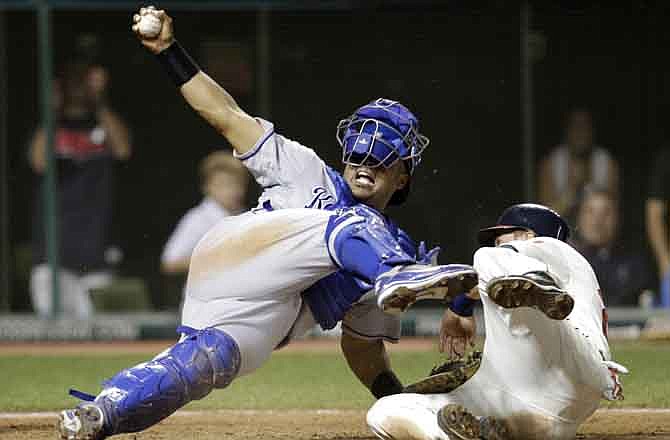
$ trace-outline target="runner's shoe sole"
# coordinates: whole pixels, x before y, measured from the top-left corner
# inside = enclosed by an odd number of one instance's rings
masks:
[[[491,280],[487,288],[489,297],[497,304],[505,308],[531,307],[539,310],[552,320],[563,320],[570,314],[574,306],[574,299],[565,291],[554,285],[544,285],[524,276],[507,276]]]
[[[440,428],[448,435],[450,439],[459,440],[510,440],[509,432],[505,424],[496,418],[490,417],[477,418],[461,405],[449,404],[442,408],[437,415],[437,421]]]

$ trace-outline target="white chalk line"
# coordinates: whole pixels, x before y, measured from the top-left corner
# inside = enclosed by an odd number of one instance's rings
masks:
[[[221,410],[183,410],[177,412],[170,417],[187,417],[211,415],[221,414],[240,415],[267,415],[286,414],[341,415],[362,413],[364,410],[323,409],[314,409],[302,410],[298,409],[276,410],[247,410],[223,409]],[[604,408],[596,411],[596,413],[625,414],[666,414],[670,415],[670,408],[616,408],[608,409]],[[51,419],[58,416],[58,412],[0,412],[0,419]]]

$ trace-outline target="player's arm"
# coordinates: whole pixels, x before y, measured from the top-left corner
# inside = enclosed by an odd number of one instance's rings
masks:
[[[403,387],[396,375],[392,372],[389,358],[383,340],[368,340],[355,337],[347,333],[343,333],[341,339],[341,349],[350,368],[361,382],[371,391],[374,396],[378,398],[402,392]]]
[[[667,165],[670,161],[670,151],[662,150],[659,154],[655,156],[654,165],[649,177],[648,188],[645,210],[647,236],[654,252],[656,259],[659,275],[663,278],[670,270],[670,243],[668,240],[667,213],[668,215],[668,196],[667,189],[670,184],[670,172]]]
[[[230,94],[206,74],[201,71],[181,87],[181,93],[192,108],[198,112],[202,117],[230,142],[238,155],[242,155],[250,150],[265,132],[258,122],[240,108]]]
[[[162,10],[150,10],[146,8],[141,8],[139,14],[134,14],[132,30],[136,33],[142,44],[159,57],[173,79],[179,86],[181,92],[188,104],[214,128],[228,140],[239,156],[250,150],[265,132],[260,124],[241,109],[231,95],[197,66],[175,40],[172,19]],[[153,38],[148,38],[140,33],[139,25],[142,15],[153,14],[161,21],[161,29],[159,35]]]
[[[459,358],[463,356],[468,348],[474,346],[474,339],[476,331],[476,323],[473,312],[475,304],[480,298],[478,287],[475,287],[468,292],[464,292],[456,296],[444,313],[441,320],[438,345],[439,352],[448,354],[450,358]]]

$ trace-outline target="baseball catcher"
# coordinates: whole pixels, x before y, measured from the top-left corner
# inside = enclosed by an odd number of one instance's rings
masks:
[[[144,7],[134,18],[133,28],[143,45],[155,54],[189,105],[229,141],[238,157],[263,188],[257,208],[247,213],[224,219],[210,230],[197,245],[190,262],[179,341],[152,360],[121,371],[105,383],[102,391],[95,396],[73,392],[84,401],[74,409],[61,411],[58,427],[61,438],[71,440],[100,439],[116,434],[143,430],[163,419],[187,403],[207,396],[213,390],[227,387],[236,377],[254,372],[269,358],[271,352],[314,321],[329,329],[356,308],[363,311],[348,319],[350,332],[366,337],[365,315],[377,316],[370,307],[392,314],[399,314],[416,301],[426,298],[446,299],[477,285],[477,274],[470,265],[420,265],[435,253],[417,249],[415,243],[383,213],[390,203],[400,203],[407,197],[410,179],[429,140],[419,132],[419,121],[409,109],[395,101],[380,98],[361,107],[338,125],[337,138],[343,152],[344,174],[329,168],[312,150],[275,132],[273,123],[247,115],[223,88],[204,73],[174,38],[171,18],[163,11]],[[377,362],[349,365],[376,396],[386,395],[403,390],[397,379],[390,371],[382,350],[376,350]],[[145,16],[152,16],[148,24],[139,26]]]

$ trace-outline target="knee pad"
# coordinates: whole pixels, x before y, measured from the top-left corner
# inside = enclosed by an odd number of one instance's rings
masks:
[[[412,264],[417,261],[405,251],[398,239],[391,234],[389,227],[381,216],[372,209],[360,206],[341,211],[340,215],[335,215],[330,218],[326,230],[326,240],[329,254],[337,266],[353,273],[369,282],[373,283],[377,275],[395,265],[406,264]]]
[[[181,375],[188,388],[190,400],[198,400],[208,394],[212,388],[223,388],[230,384],[238,372],[240,365],[240,352],[236,342],[226,333],[215,328],[208,328],[196,331],[185,327],[180,327],[181,332],[186,332],[186,337],[172,348],[168,353],[165,363],[172,362],[175,368]],[[156,362],[162,362],[158,358]]]
[[[226,332],[213,328],[198,330],[181,327],[177,330],[186,335],[164,354],[150,361],[120,372],[111,379],[104,383],[104,390],[95,398],[95,403],[101,406],[105,415],[105,435],[140,431],[158,422],[189,402],[203,398],[215,388],[224,388],[235,378],[240,366],[240,352],[236,342]]]

